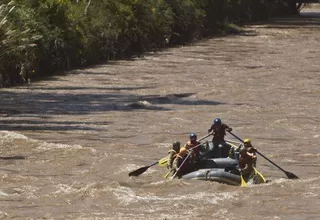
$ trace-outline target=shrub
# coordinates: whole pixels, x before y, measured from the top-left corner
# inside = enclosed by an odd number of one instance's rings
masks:
[[[23,10],[16,5],[13,1],[8,2],[8,3],[0,5],[0,62],[1,86],[7,85],[11,85],[25,81],[29,78],[28,74],[34,70],[34,61],[36,60],[35,49],[36,45],[35,43],[41,36],[36,34],[32,28],[32,12],[28,10]]]

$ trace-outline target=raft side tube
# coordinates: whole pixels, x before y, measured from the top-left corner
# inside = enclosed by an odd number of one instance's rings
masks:
[[[202,180],[213,181],[221,183],[223,183],[231,185],[240,185],[241,181],[240,176],[229,172],[227,172],[223,169],[201,169],[196,171],[195,171],[182,176],[181,178],[184,179],[193,179]]]
[[[200,162],[201,163],[200,167],[205,169],[208,168],[220,168],[233,167],[237,167],[238,165],[238,164],[237,160],[233,159],[228,157],[229,158],[219,158],[207,159]]]

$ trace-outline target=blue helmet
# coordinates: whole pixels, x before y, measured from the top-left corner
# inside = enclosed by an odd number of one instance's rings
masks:
[[[214,125],[221,125],[222,123],[220,118],[215,118],[214,121]]]
[[[191,134],[190,132],[189,138],[192,139],[197,139],[197,137],[196,133],[192,132]]]

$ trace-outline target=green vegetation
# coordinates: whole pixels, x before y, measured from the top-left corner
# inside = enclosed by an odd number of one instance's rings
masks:
[[[290,0],[159,0],[28,0],[0,0],[0,86],[10,86],[23,83],[31,78],[51,74],[56,71],[68,69],[110,60],[122,58],[171,45],[182,44],[194,39],[215,33],[228,31],[235,32],[239,30],[234,24],[240,24],[247,21],[264,20],[274,15],[296,13],[295,1]]]

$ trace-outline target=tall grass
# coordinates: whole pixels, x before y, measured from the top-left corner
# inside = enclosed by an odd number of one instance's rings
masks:
[[[13,0],[5,4],[0,5],[0,75],[0,80],[2,84],[19,83],[25,82],[27,79],[27,70],[32,68],[32,67],[36,58],[34,47],[35,49],[36,46],[35,42],[42,37],[32,32],[34,31],[28,27],[28,23],[23,22],[25,18],[26,20],[25,11],[18,10]]]
[[[0,7],[0,86],[10,86],[23,83],[34,77],[51,74],[58,70],[62,70],[114,59],[129,57],[136,54],[165,47],[169,45],[182,44],[191,40],[200,38],[205,35],[215,33],[223,26],[230,27],[226,24],[266,19],[276,13],[295,14],[295,0],[160,0],[10,0],[1,0]]]

